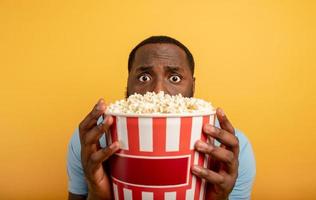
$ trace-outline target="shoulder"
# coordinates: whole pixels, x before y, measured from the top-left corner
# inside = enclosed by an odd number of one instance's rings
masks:
[[[247,172],[247,175],[254,177],[256,172],[255,161],[255,157],[253,151],[253,149],[251,143],[244,133],[240,130],[235,128],[235,134],[239,141],[239,173],[240,171],[239,175],[240,175],[244,174],[246,170],[251,170]],[[215,126],[218,127],[220,127],[218,120],[215,121]],[[220,142],[216,141],[216,145],[219,145],[219,143]]]
[[[73,194],[84,195],[86,195],[88,192],[87,184],[85,180],[84,175],[83,169],[81,161],[81,145],[79,133],[79,130],[80,129],[76,128],[70,139],[68,146],[67,166],[68,180],[68,191]],[[99,138],[100,145],[102,148],[106,147],[105,135],[104,134]],[[102,118],[98,119],[98,123],[102,123]]]
[[[68,147],[69,153],[74,153],[74,155],[78,158],[76,159],[80,160],[80,157],[77,157],[77,154],[81,152],[81,147],[79,135],[79,131],[78,128],[76,128],[70,139],[70,141]]]
[[[239,141],[239,154],[238,158],[239,162],[238,173],[238,177],[232,192],[231,192],[229,200],[230,199],[236,200],[245,199],[250,199],[252,188],[256,173],[256,166],[255,157],[253,151],[252,146],[249,140],[244,133],[237,129],[235,129],[235,134]]]
[[[256,165],[255,158],[252,147],[251,143],[244,133],[238,129],[235,129],[235,134],[239,141],[239,152],[238,159],[239,163],[238,172],[238,177],[235,184],[234,188],[229,197],[229,199],[236,200],[246,199],[250,199],[252,188],[256,173]],[[220,127],[218,120],[215,121],[215,126]],[[215,141],[215,145],[219,145],[219,141]]]
[[[251,179],[254,178],[254,177],[256,173],[256,167],[255,158],[252,146],[249,140],[244,133],[237,129],[235,129],[235,134],[239,141],[239,166],[240,164],[239,171],[239,175],[242,176],[246,174],[247,174],[247,178]]]
[[[70,193],[83,195],[87,194],[87,185],[85,181],[84,176],[83,170],[81,162],[81,147],[78,128],[77,128],[71,137],[68,147],[67,165],[68,183],[68,190]]]
[[[79,129],[77,127],[72,135],[68,146],[68,150],[73,153],[77,158],[80,162],[81,160],[80,156],[81,152],[81,146],[79,133]],[[100,137],[99,141],[102,148],[103,146],[103,149],[106,145],[105,136],[104,134]],[[102,117],[100,117],[97,122],[97,124],[101,123],[102,121]]]

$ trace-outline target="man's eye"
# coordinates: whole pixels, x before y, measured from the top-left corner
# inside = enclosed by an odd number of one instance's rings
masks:
[[[181,77],[177,75],[174,75],[170,77],[169,80],[174,83],[177,83],[181,81]]]
[[[138,80],[142,82],[146,82],[151,80],[150,76],[148,75],[143,75],[139,77]]]

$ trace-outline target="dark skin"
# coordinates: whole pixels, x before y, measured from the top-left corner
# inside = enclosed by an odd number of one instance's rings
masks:
[[[172,44],[147,44],[137,50],[133,64],[128,77],[127,92],[128,96],[136,92],[144,95],[148,91],[157,93],[160,91],[173,95],[181,94],[186,97],[192,97],[194,92],[195,81],[188,65],[185,52],[180,48]]]
[[[172,44],[146,44],[138,49],[135,55],[134,62],[128,77],[127,92],[127,96],[136,92],[144,95],[147,91],[156,92],[163,91],[168,94],[175,95],[180,93],[186,97],[192,97],[194,93],[195,80],[189,67],[185,52],[177,46]],[[194,175],[206,180],[207,184],[206,195],[207,200],[217,200],[227,199],[235,184],[238,174],[238,165],[239,143],[232,126],[222,109],[218,108],[215,112],[220,123],[220,129],[206,123],[203,127],[203,132],[213,141],[216,139],[221,142],[221,146],[217,147],[212,142],[208,143],[201,141],[197,141],[194,148],[201,153],[209,154],[211,158],[210,163],[211,168],[207,169],[200,166],[192,166],[191,170]],[[81,160],[89,190],[88,197],[73,194],[69,193],[69,199],[113,199],[110,179],[103,167],[102,163],[119,150],[119,143],[116,142],[104,149],[99,149],[99,139],[104,132],[107,133],[113,122],[112,116],[107,116],[101,124],[97,125],[98,118],[103,114],[106,109],[105,101],[101,98],[93,109],[79,125],[79,130],[81,145]]]

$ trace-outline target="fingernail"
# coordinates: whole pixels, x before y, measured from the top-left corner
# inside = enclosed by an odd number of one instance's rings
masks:
[[[99,110],[103,109],[101,108],[104,107],[104,100],[101,98],[100,98],[97,103],[97,109]]]
[[[224,111],[220,108],[218,108],[218,111],[221,116],[224,117],[225,115]]]
[[[106,124],[107,120],[108,120],[109,116],[105,116],[102,122],[102,124]]]
[[[217,131],[217,129],[213,126],[211,124],[209,128],[210,132],[216,133]]]
[[[119,149],[119,143],[117,142],[112,143],[109,147],[110,149],[115,150]]]
[[[105,109],[105,106],[103,104],[99,104],[97,107],[97,110],[101,111]]]
[[[197,149],[202,150],[200,149],[204,149],[208,147],[206,143],[205,145],[205,143],[201,141],[197,141],[196,145]]]
[[[211,126],[213,125],[209,124],[206,124],[204,127],[204,128],[206,132],[210,132],[211,130]]]
[[[201,168],[198,166],[194,165],[192,168],[193,172],[196,173],[200,173],[201,172]]]

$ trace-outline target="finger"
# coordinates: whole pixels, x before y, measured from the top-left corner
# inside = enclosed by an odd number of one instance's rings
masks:
[[[82,125],[85,130],[89,129],[95,125],[96,125],[97,122],[99,118],[104,112],[106,108],[106,106],[104,101],[105,100],[101,98],[97,103],[92,110],[86,117],[84,120]]]
[[[93,171],[97,169],[101,163],[105,161],[116,152],[119,150],[120,146],[119,147],[119,142],[115,141],[117,142],[112,143],[109,147],[102,149],[99,150],[91,155],[89,162],[89,167],[91,171]]]
[[[81,141],[81,152],[82,162],[86,165],[88,161],[92,153],[93,153],[100,149],[99,146],[100,146],[99,141],[100,138],[104,132],[108,132],[107,131],[112,124],[113,122],[113,118],[110,116],[109,116],[104,120],[105,121],[97,126],[96,126],[84,135],[82,140]]]
[[[215,138],[217,140],[221,143],[221,147],[224,147],[222,146],[223,144],[225,148],[226,147],[230,150],[232,150],[235,156],[238,156],[239,152],[239,143],[238,138],[234,135],[225,130],[215,127],[209,124],[206,124],[203,128],[203,130],[205,134]]]
[[[211,158],[224,163],[227,167],[228,173],[231,173],[236,171],[237,166],[237,162],[238,162],[236,157],[233,153],[233,152],[224,148],[208,144],[202,141],[197,141],[195,145],[196,150],[202,153],[208,154],[211,155]]]
[[[101,117],[102,121],[100,122],[103,123],[105,119],[104,113],[106,109],[106,105],[104,103],[105,108],[104,111],[102,107],[101,113],[96,119],[92,119],[88,125],[87,126],[88,128],[92,128],[93,126],[97,125],[97,123]]]
[[[234,135],[223,129],[218,128],[209,124],[205,124],[203,128],[204,133],[207,135],[216,139],[222,144],[228,147],[233,147],[231,148],[239,147],[239,143],[238,138]]]
[[[206,180],[208,182],[215,184],[220,185],[224,183],[224,176],[206,168],[203,168],[197,165],[193,165],[191,169],[192,169],[192,173],[201,178]]]
[[[224,109],[218,108],[216,110],[216,114],[220,124],[220,127],[225,130],[229,132],[230,133],[235,134],[235,132],[234,128],[228,119],[226,115],[223,110]]]
[[[86,132],[86,130],[88,130],[94,126],[92,125],[96,125],[98,119],[104,112],[106,108],[105,104],[103,99],[101,98],[97,103],[92,110],[84,119],[81,123],[80,122],[79,129],[80,133]]]
[[[85,134],[82,142],[84,146],[89,146],[98,142],[100,138],[103,133],[108,132],[108,131],[110,127],[113,123],[113,117],[111,116],[106,116],[106,117],[103,121],[103,122],[96,126]]]

